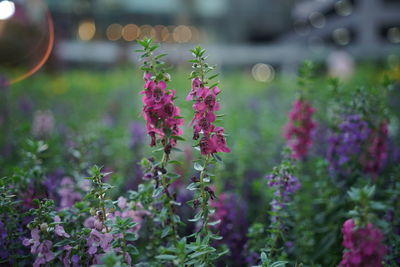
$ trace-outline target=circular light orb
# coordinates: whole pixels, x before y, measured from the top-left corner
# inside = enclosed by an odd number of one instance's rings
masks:
[[[309,17],[310,22],[313,27],[318,28],[323,28],[325,25],[326,20],[324,15],[322,13],[318,12],[312,12]]]
[[[106,35],[108,39],[112,41],[116,41],[120,39],[122,35],[122,29],[123,29],[121,25],[119,24],[112,24],[108,26],[106,30]]]
[[[78,36],[81,40],[86,41],[90,41],[94,36],[96,32],[96,30],[95,23],[92,21],[83,21],[79,24],[78,31]]]
[[[159,42],[163,41],[163,31],[167,28],[163,25],[156,25],[155,27],[154,25],[155,35],[155,41]]]
[[[393,27],[388,30],[387,35],[388,40],[393,43],[400,43],[400,27]]]
[[[336,43],[343,46],[349,44],[351,40],[351,35],[349,30],[345,28],[339,28],[335,30],[334,29],[333,35],[333,39],[335,42]]]
[[[124,26],[122,30],[122,36],[124,40],[130,42],[128,41],[133,41],[139,37],[140,33],[140,29],[137,25],[133,24],[129,24],[125,26]]]
[[[175,42],[181,43],[185,43],[191,40],[192,34],[191,30],[189,27],[182,25],[180,25],[176,27],[173,32],[173,38]]]
[[[9,1],[5,0],[7,1],[4,1],[0,2],[0,20],[4,20],[8,19],[14,15],[15,11],[15,5],[13,2]]]
[[[145,37],[149,38],[153,38],[153,40],[156,36],[156,32],[154,28],[152,26],[148,25],[142,25],[140,28],[140,36],[139,38],[141,39]]]
[[[198,27],[190,26],[191,34],[191,40],[189,41],[193,42],[197,42],[200,41],[200,31],[196,28]]]
[[[274,79],[275,75],[275,71],[273,67],[271,65],[262,63],[258,63],[254,65],[251,70],[251,73],[254,79],[259,82],[270,82]]]
[[[336,2],[334,8],[335,6],[335,9],[336,13],[342,16],[347,16],[351,14],[353,10],[353,7],[350,1],[348,0],[340,0]]]

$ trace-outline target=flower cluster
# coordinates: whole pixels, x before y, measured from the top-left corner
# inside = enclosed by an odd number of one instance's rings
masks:
[[[167,85],[164,80],[156,81],[151,73],[147,72],[144,76],[145,85],[144,86],[144,90],[140,93],[144,95],[142,99],[143,105],[143,115],[146,122],[146,128],[147,132],[151,138],[150,146],[155,146],[158,135],[161,139],[167,136],[179,136],[183,134],[183,131],[179,127],[183,125],[184,121],[180,116],[180,109],[174,105],[175,90],[166,89]],[[162,144],[165,146],[169,145],[173,147],[176,143],[176,139],[170,138],[168,144]]]
[[[54,128],[55,123],[53,114],[52,112],[48,110],[44,111],[39,110],[35,112],[32,125],[32,134],[37,137],[43,137],[47,136],[51,134]]]
[[[344,267],[360,267],[364,266],[373,267],[378,267],[383,266],[382,261],[387,251],[386,247],[382,244],[383,236],[382,232],[370,223],[365,227],[356,228],[355,224],[351,218],[350,220],[345,221],[342,228],[343,240],[343,246],[347,249],[344,254],[339,266]]]
[[[312,134],[314,129],[316,125],[314,121],[312,120],[312,116],[315,110],[306,100],[298,99],[293,102],[293,107],[289,114],[289,121],[284,128],[284,136],[288,142],[288,146],[292,149],[292,157],[296,159],[304,158],[307,154],[308,149],[312,143]]]
[[[200,78],[194,78],[192,81],[192,88],[186,99],[187,101],[194,100],[193,108],[195,111],[195,115],[191,122],[194,132],[193,139],[196,140],[200,138],[200,134],[204,134],[199,143],[201,152],[204,156],[218,152],[230,152],[230,150],[227,146],[224,134],[224,128],[213,125],[216,119],[215,111],[219,111],[220,107],[216,96],[222,91],[216,86],[212,88],[205,86]]]
[[[31,230],[31,239],[27,239],[27,238],[23,240],[23,245],[32,247],[31,248],[31,252],[32,254],[36,254],[37,256],[33,264],[34,267],[38,267],[43,264],[47,264],[45,263],[50,262],[55,258],[55,256],[52,250],[53,242],[49,240],[41,240],[40,231],[38,228],[35,228]]]
[[[371,133],[370,138],[370,145],[368,149],[366,159],[364,163],[363,162],[364,171],[371,173],[378,173],[382,168],[385,161],[387,157],[387,149],[388,133],[387,122],[385,121],[379,125],[379,128]]]
[[[82,198],[81,194],[80,193],[76,191],[74,183],[70,177],[65,177],[61,180],[60,187],[58,190],[58,193],[60,197],[60,207],[61,209],[65,208],[69,208],[73,206],[76,202],[81,200]]]
[[[275,196],[281,197],[284,202],[286,202],[290,200],[290,196],[295,192],[300,189],[301,185],[299,181],[296,177],[289,173],[287,173],[283,175],[273,174],[267,175],[266,178],[268,181],[268,186],[271,187],[275,188]]]
[[[371,131],[369,127],[367,122],[363,120],[359,115],[348,115],[344,120],[339,126],[339,131],[337,134],[333,134],[329,139],[328,158],[330,165],[331,170],[340,172],[345,170],[343,170],[344,165],[350,162],[354,158],[359,156],[362,151],[364,144],[368,140],[370,132]]]

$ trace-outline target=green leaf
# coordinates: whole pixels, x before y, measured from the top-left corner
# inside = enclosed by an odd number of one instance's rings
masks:
[[[218,75],[219,77],[219,73],[216,74],[211,76],[207,79],[211,80],[217,77]],[[212,87],[211,86],[211,88],[212,88]]]
[[[196,162],[194,165],[194,169],[198,171],[203,171],[204,170],[203,166],[202,166],[198,163]]]
[[[162,260],[173,260],[177,258],[177,256],[173,255],[163,254],[165,255],[160,255],[156,256],[157,259]]]
[[[160,195],[160,194],[163,190],[163,188],[161,187],[156,188],[153,192],[152,197],[154,198]]]
[[[125,235],[125,239],[128,241],[136,241],[137,239],[137,238],[136,234],[135,234],[131,232],[126,232]]]
[[[168,226],[164,228],[161,234],[161,238],[162,238],[166,237],[169,233],[171,229],[172,228]]]

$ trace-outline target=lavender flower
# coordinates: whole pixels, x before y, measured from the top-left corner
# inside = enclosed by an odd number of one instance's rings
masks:
[[[61,236],[59,237],[64,237],[68,238],[71,236],[67,233],[66,233],[62,225],[61,224],[57,224],[55,227],[55,231],[56,235]],[[55,215],[54,220],[56,223],[60,223],[61,221],[60,217]]]
[[[285,202],[291,201],[290,200],[290,195],[291,195],[295,192],[300,189],[301,185],[299,181],[296,177],[291,174],[287,173],[283,173],[282,175],[276,174],[272,174],[265,176],[268,181],[268,186],[271,187],[275,188],[275,196],[279,197],[280,198]],[[284,203],[276,203],[276,205],[280,205]]]
[[[111,249],[111,242],[113,238],[112,234],[108,233],[102,233],[96,230],[97,229],[92,229],[92,230],[87,241],[88,248],[89,246],[88,252],[91,256],[97,253],[98,248],[102,248],[105,253]]]
[[[136,122],[132,122],[130,126],[131,138],[130,143],[130,147],[132,150],[136,150],[141,144],[143,144],[145,137],[145,133],[144,128],[141,123]]]
[[[33,267],[38,267],[47,263],[47,262],[51,262],[55,257],[54,253],[52,251],[52,247],[53,243],[49,240],[40,240],[40,230],[36,228],[31,230],[31,239],[24,238],[26,239],[23,240],[23,245],[27,246],[31,246],[31,253],[33,254],[37,254],[37,256],[33,264]]]
[[[32,129],[32,134],[37,137],[44,137],[50,135],[54,128],[54,118],[52,112],[48,110],[44,111],[39,110],[35,112],[33,120]]]
[[[329,139],[328,158],[330,165],[331,170],[340,173],[345,174],[349,171],[345,169],[345,165],[350,162],[354,158],[359,156],[362,151],[363,146],[365,142],[368,138],[370,133],[370,129],[367,122],[361,119],[360,115],[348,115],[339,126],[339,132],[332,135]]]
[[[74,204],[82,198],[80,193],[76,192],[74,183],[70,177],[64,177],[61,182],[61,185],[59,191],[58,189],[58,193],[60,197],[60,209],[72,207]]]
[[[5,226],[3,222],[0,219],[0,259],[6,259],[9,255],[9,253],[7,247],[7,240],[8,234]]]

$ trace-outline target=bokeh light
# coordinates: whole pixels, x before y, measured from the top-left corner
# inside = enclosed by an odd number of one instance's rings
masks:
[[[83,21],[79,24],[78,31],[78,36],[81,40],[86,41],[92,40],[96,32],[96,27],[94,21],[89,20],[87,21]]]
[[[256,63],[252,68],[251,73],[253,77],[256,81],[263,82],[272,82],[275,76],[275,71],[273,67],[271,65],[262,63]]]
[[[140,29],[137,25],[133,24],[129,24],[125,26],[124,26],[122,30],[122,36],[125,41],[133,41],[137,39],[139,37],[140,33]]]
[[[8,19],[14,15],[15,11],[15,5],[13,2],[9,1],[5,0],[7,1],[4,1],[0,2],[0,20],[4,20]]]
[[[154,28],[152,26],[148,25],[142,25],[140,28],[140,36],[139,38],[141,39],[145,37],[152,38],[154,39],[156,36],[156,32]]]
[[[400,43],[400,27],[393,27],[389,29],[387,33],[387,37],[390,42],[395,43]]]
[[[337,13],[338,14],[342,16],[347,16],[351,14],[353,10],[352,4],[350,1],[346,0],[340,0],[336,2],[334,8],[335,6],[335,10]]]
[[[176,27],[173,32],[173,38],[175,42],[182,43],[188,42],[190,41],[192,37],[192,33],[190,28],[184,25],[180,25]]]
[[[325,25],[326,20],[324,15],[322,13],[318,12],[312,12],[309,17],[309,20],[312,26],[316,28],[323,28]]]
[[[201,37],[200,39],[200,35],[201,35],[199,30],[195,27],[193,26],[188,27],[190,28],[191,32],[191,40],[189,41],[193,42],[197,42],[200,41]]]
[[[336,43],[340,45],[348,45],[351,40],[351,35],[349,30],[345,28],[337,28],[339,29],[335,29],[333,33],[333,39],[335,42]]]
[[[122,26],[119,24],[112,24],[107,27],[106,34],[107,38],[112,41],[116,41],[120,39],[122,35]]]

